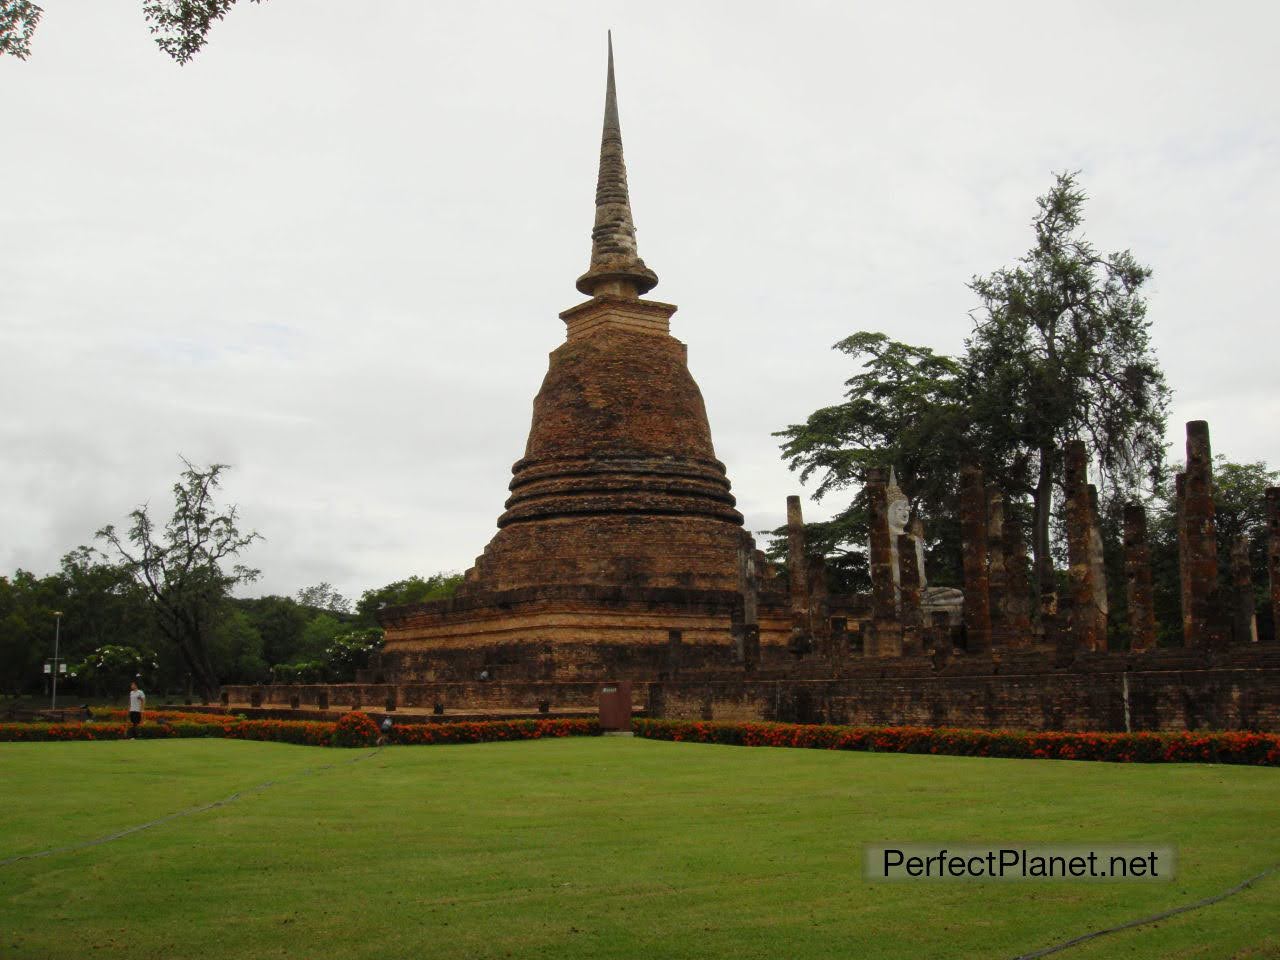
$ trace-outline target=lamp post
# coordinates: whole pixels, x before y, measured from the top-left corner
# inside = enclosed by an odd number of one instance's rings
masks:
[[[56,693],[59,663],[60,625],[60,620],[62,615],[62,611],[54,611],[55,621],[55,646],[51,673],[52,677],[51,682],[51,710],[56,709]]]

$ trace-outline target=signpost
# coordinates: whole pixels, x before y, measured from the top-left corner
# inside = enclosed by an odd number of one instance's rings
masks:
[[[66,664],[59,658],[61,611],[53,611],[56,620],[55,625],[55,643],[53,659],[45,665],[45,672],[51,675],[51,710],[56,710],[57,681],[59,673],[66,674]]]

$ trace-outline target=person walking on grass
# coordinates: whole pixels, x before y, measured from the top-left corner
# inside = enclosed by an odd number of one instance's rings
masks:
[[[137,737],[142,718],[142,714],[146,699],[145,694],[139,687],[136,681],[132,681],[130,686],[129,699],[129,718],[130,726],[128,734],[129,740]]]

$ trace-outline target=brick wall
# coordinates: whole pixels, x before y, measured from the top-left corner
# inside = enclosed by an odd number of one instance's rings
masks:
[[[650,685],[647,705],[652,716],[686,719],[751,720],[879,725],[906,725],[1043,730],[1125,730],[1125,677],[1127,681],[1130,725],[1132,730],[1243,729],[1280,732],[1280,669],[1223,668],[1194,670],[947,676],[871,676],[831,680],[664,682]]]

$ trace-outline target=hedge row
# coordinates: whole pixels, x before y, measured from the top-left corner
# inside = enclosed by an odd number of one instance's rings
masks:
[[[726,723],[638,719],[633,722],[636,735],[652,739],[747,746],[766,746],[1010,758],[1037,758],[1124,762],[1201,762],[1280,766],[1280,735],[1248,732],[1178,733],[1117,733],[1027,732],[907,727],[862,727],[760,723]]]
[[[147,722],[158,721],[171,723],[180,722],[208,723],[221,721],[226,718],[237,719],[237,715],[208,711],[195,711],[166,708],[145,710],[144,717]],[[91,710],[94,720],[107,720],[123,723],[128,721],[128,711],[122,708],[96,707]]]
[[[382,742],[393,744],[437,744],[524,740],[557,737],[599,735],[600,729],[597,721],[581,719],[555,719],[394,725],[384,738],[372,717],[355,710],[335,722],[323,722],[265,719],[251,720],[228,717],[194,721],[185,717],[173,720],[163,714],[150,714],[137,731],[140,738],[221,738],[280,742],[319,746],[370,746]],[[88,723],[0,723],[0,741],[48,742],[53,741],[121,740],[129,736],[129,724],[109,721]]]

